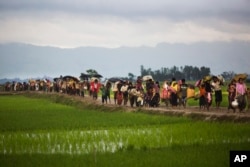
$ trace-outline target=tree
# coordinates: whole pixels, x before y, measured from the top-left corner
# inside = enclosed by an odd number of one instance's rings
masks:
[[[206,76],[210,75],[210,68],[208,68],[203,66],[200,68],[200,72],[201,78],[202,76]]]
[[[83,73],[81,73],[80,78],[82,80],[89,80],[87,79],[93,77],[102,78],[102,74],[101,76],[96,70],[92,69],[88,69],[87,71],[86,69],[87,74]]]
[[[192,75],[195,80],[200,79],[203,77],[200,75],[200,71],[198,67],[194,67],[193,70]]]
[[[132,81],[135,79],[135,75],[131,73],[128,73],[128,78],[131,82]]]
[[[93,69],[89,69],[85,71],[91,76],[98,74],[99,73],[95,70]]]
[[[235,74],[233,71],[227,71],[229,72],[224,72],[221,74],[225,80],[231,80]]]
[[[81,72],[80,79],[83,80],[88,80],[88,79],[90,76],[88,74],[82,73]]]
[[[159,70],[152,71],[151,68],[145,69],[141,64],[141,74],[142,76],[147,75],[152,75],[152,76],[155,80],[162,81],[166,80],[167,79],[172,79],[174,76],[176,79],[180,79],[184,78],[187,80],[197,80],[202,78],[205,76],[210,75],[210,68],[202,66],[201,68],[190,66],[178,67],[174,66],[171,68],[165,68],[167,67],[162,68]]]

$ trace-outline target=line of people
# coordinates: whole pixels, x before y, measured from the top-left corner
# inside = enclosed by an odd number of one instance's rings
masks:
[[[231,108],[235,113],[237,107],[239,110],[239,112],[243,112],[243,110],[247,107],[246,105],[248,104],[248,109],[250,106],[250,90],[246,85],[244,82],[243,78],[239,78],[238,81],[233,79],[228,86],[228,90],[227,88],[228,94],[228,99],[229,103],[228,108],[228,112]]]
[[[110,91],[113,91],[114,97],[114,103],[120,105],[128,105],[128,101],[131,107],[136,106],[142,106],[155,107],[159,106],[161,102],[168,106],[176,107],[179,106],[183,106],[185,109],[187,105],[187,99],[193,98],[199,101],[198,104],[201,110],[210,110],[211,105],[214,97],[215,107],[216,109],[220,109],[223,99],[223,95],[222,88],[225,82],[221,76],[207,76],[202,79],[198,81],[195,85],[187,84],[184,78],[178,81],[174,78],[170,81],[165,81],[161,87],[158,81],[153,81],[153,79],[149,79],[144,82],[140,76],[134,84],[130,82],[126,81],[118,81],[113,84],[109,82],[102,84],[100,88],[102,96],[102,102],[103,104],[111,102],[110,97]],[[250,98],[250,91],[247,87],[245,83],[243,78],[240,78],[236,81],[234,78],[228,85],[228,111],[233,110],[234,113],[238,108],[240,113],[245,109],[250,102],[248,102]],[[198,87],[199,90],[197,95],[194,87]],[[236,100],[237,104],[234,103]]]
[[[131,107],[135,106],[139,106],[158,107],[160,104],[160,102],[164,102],[168,106],[169,102],[173,107],[177,107],[179,104],[179,93],[181,93],[181,104],[186,108],[187,94],[188,84],[185,83],[185,79],[183,79],[178,83],[174,77],[170,83],[170,84],[166,81],[163,85],[162,90],[159,82],[155,81],[151,78],[147,80],[143,80],[139,76],[134,84],[128,81],[121,81],[123,80],[118,81],[113,84],[109,82],[105,84],[100,85],[101,96],[102,98],[102,103],[105,104],[110,103],[110,91],[112,91],[114,96],[114,104],[121,105],[128,105],[128,101]],[[91,91],[96,91],[98,95],[98,88]],[[96,86],[98,82],[96,79]],[[97,98],[93,96],[94,100]]]
[[[221,105],[223,98],[223,96],[222,87],[224,83],[222,79],[222,78],[215,76],[212,77],[208,76],[203,78],[203,80],[198,81],[195,85],[199,87],[199,103],[200,109],[205,109],[209,110],[210,107],[212,103],[213,94],[214,92],[214,98],[216,109],[219,109]],[[247,106],[247,104],[250,105],[250,90],[246,85],[244,82],[244,78],[240,78],[236,79],[232,79],[227,88],[228,96],[228,100],[227,98],[228,104],[228,113],[232,108],[233,112],[236,112],[236,109],[239,109],[239,112],[244,112],[244,110]]]
[[[5,86],[5,91],[38,90],[36,91],[56,92],[67,93],[73,95],[77,95],[84,96],[88,92],[93,99],[97,99],[100,90],[103,105],[104,104],[111,103],[111,91],[113,92],[114,100],[114,104],[121,105],[139,106],[158,107],[162,101],[167,107],[171,105],[173,107],[181,106],[186,107],[188,97],[189,98],[193,98],[200,101],[198,104],[200,108],[209,110],[211,106],[214,97],[216,109],[219,109],[223,100],[222,89],[224,82],[222,76],[207,76],[196,82],[195,85],[187,84],[184,79],[178,81],[173,77],[171,81],[166,81],[160,86],[159,82],[152,79],[154,78],[146,78],[138,77],[135,83],[127,81],[119,80],[112,82],[108,81],[104,84],[100,83],[99,79],[94,79],[89,81],[79,82],[75,82],[71,80],[66,81],[60,80],[53,82],[47,80],[35,81],[22,84],[13,82],[13,83],[8,82]],[[246,107],[250,104],[250,91],[244,82],[245,78],[234,78],[228,85],[227,92],[228,90],[228,111],[233,110],[235,113],[238,108],[239,112],[243,112]],[[195,87],[198,87],[199,93],[195,94]]]

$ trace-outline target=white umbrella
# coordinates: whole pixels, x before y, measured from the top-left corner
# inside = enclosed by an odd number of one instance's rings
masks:
[[[90,81],[93,82],[96,80],[99,81],[99,78],[95,77],[91,77]]]
[[[225,81],[225,80],[222,75],[218,75],[217,77],[223,84]]]
[[[146,75],[144,76],[143,76],[142,80],[144,81],[151,80],[149,79],[153,80],[153,77],[150,75]]]

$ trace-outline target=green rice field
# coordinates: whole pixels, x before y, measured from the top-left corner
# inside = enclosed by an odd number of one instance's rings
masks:
[[[94,166],[141,166],[145,167],[150,166],[177,166],[229,167],[229,150],[250,150],[250,123],[237,123],[229,121],[218,122],[214,121],[208,122],[196,120],[183,116],[179,117],[144,113],[142,109],[129,112],[123,108],[112,108],[104,106],[99,106],[81,101],[76,101],[69,97],[62,96],[57,94],[31,94],[27,93],[18,95],[0,95],[0,166]]]

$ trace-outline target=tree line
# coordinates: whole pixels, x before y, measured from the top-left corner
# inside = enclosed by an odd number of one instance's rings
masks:
[[[182,66],[180,67],[174,66],[170,68],[164,67],[160,68],[162,69],[154,70],[154,71],[150,68],[146,69],[142,64],[140,69],[142,77],[143,76],[146,75],[152,75],[152,77],[156,80],[163,81],[167,79],[170,79],[174,77],[177,79],[181,79],[184,78],[187,80],[197,80],[202,78],[203,77],[211,74],[210,68],[208,67],[203,66],[199,68],[200,67],[193,66],[189,66],[187,65],[183,67]]]
[[[201,66],[203,67],[191,66],[187,65],[183,67],[179,67],[175,66],[171,67],[172,68],[162,67],[163,68],[157,70],[153,70],[150,68],[145,68],[142,64],[140,67],[140,76],[151,75],[154,79],[159,81],[163,81],[167,79],[171,79],[174,77],[177,79],[183,79],[183,78],[187,80],[198,80],[204,77],[205,76],[212,75],[209,67]],[[83,81],[86,77],[95,76],[101,76],[97,71],[93,69],[88,69],[90,70],[86,70],[87,74],[81,73],[80,77]],[[235,74],[233,71],[227,71],[229,72],[224,72],[220,74],[220,75],[224,76],[222,77],[227,80],[231,80]],[[128,77],[120,77],[126,80],[136,80],[137,75],[136,77],[133,73],[128,73]]]
[[[177,79],[181,79],[183,78],[187,80],[198,80],[204,77],[205,76],[212,75],[209,67],[201,66],[203,67],[191,66],[187,65],[183,67],[178,67],[174,66],[170,68],[165,67],[161,67],[163,68],[157,70],[153,70],[150,68],[145,68],[142,64],[140,68],[141,74],[141,76],[150,75],[156,80],[161,81],[163,81],[167,79],[171,79],[174,77]],[[224,72],[220,74],[226,80],[230,80],[234,77],[236,73],[232,71],[227,71],[229,72]],[[127,75],[131,76],[131,72]]]

